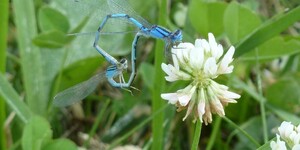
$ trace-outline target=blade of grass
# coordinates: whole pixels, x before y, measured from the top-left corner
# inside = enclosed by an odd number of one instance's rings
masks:
[[[35,15],[34,5],[33,0],[13,0],[13,5],[15,17],[14,16],[17,29],[18,37],[17,35],[18,43],[19,48],[22,67],[23,79],[25,87],[26,97],[26,101],[29,107],[33,112],[41,115],[45,115],[47,111],[47,97],[46,90],[45,81],[43,73],[42,61],[40,53],[40,49],[39,49],[32,44],[32,40],[37,34],[37,25]]]
[[[0,4],[0,45],[0,73],[5,73],[6,67],[6,58],[7,40],[8,21],[8,0],[3,0]],[[6,149],[6,138],[4,129],[3,129],[6,116],[5,109],[6,111],[4,99],[0,97],[0,138],[0,149]]]
[[[266,117],[265,106],[263,101],[260,101],[260,107],[262,122],[263,132],[264,142],[266,143],[268,140],[268,131]],[[262,96],[263,96],[261,76],[260,67],[260,65],[258,57],[259,56],[257,48],[255,49],[256,55],[256,63],[257,79],[257,83],[258,93]]]
[[[105,101],[103,108],[102,106],[101,110],[97,116],[95,123],[93,125],[91,130],[90,130],[88,139],[86,140],[84,144],[86,148],[90,142],[92,136],[93,137],[95,135],[96,131],[99,126],[100,122],[101,121],[108,106],[110,102],[110,100],[106,100],[106,103]]]
[[[32,114],[30,110],[26,105],[24,102],[22,102],[18,94],[17,93],[10,84],[2,73],[0,73],[0,84],[1,82],[0,91],[0,95],[5,101],[24,123],[28,123],[27,122],[30,118]]]
[[[8,0],[3,0],[0,4],[0,18],[1,22],[0,23],[0,70],[3,74],[5,72],[6,64],[6,57],[7,41],[8,23]]]
[[[163,107],[164,102],[161,98],[161,93],[165,86],[164,76],[163,72],[161,68],[161,64],[163,60],[163,52],[164,46],[162,41],[160,40],[156,40],[155,53],[155,70],[154,85],[152,91],[152,112],[156,112],[157,111]],[[161,112],[161,114],[156,116],[153,120],[152,123],[152,133],[153,133],[152,137],[153,141],[152,146],[152,150],[159,150],[163,149],[163,138],[164,128],[162,128],[164,119],[164,112]],[[167,15],[166,17],[167,11],[167,0],[162,0],[164,1],[157,0],[157,2],[159,9],[159,17],[158,24],[164,26],[166,25]]]
[[[277,15],[268,21],[263,24],[239,42],[236,46],[235,58],[244,54],[250,51],[250,50],[254,50],[254,48],[263,43],[282,32],[297,21],[300,20],[300,6],[297,7],[284,14],[281,14]]]

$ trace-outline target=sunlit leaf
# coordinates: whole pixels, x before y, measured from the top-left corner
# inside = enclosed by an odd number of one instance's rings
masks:
[[[32,44],[32,39],[37,36],[37,27],[34,8],[34,4],[32,0],[27,1],[19,0],[14,0],[13,3],[14,13],[17,32],[18,46],[19,53],[21,58],[22,77],[25,89],[25,94],[26,92],[25,98],[29,108],[32,112],[37,113],[41,115],[46,115],[46,109],[48,101],[48,97],[47,92],[48,90],[45,85],[44,69],[42,66],[41,50]]]
[[[61,13],[55,9],[54,9],[50,7],[45,6],[45,7],[40,8],[38,15],[39,26],[41,30],[45,32],[46,31],[57,30],[61,31],[65,33],[69,30],[70,26],[67,18]]]
[[[280,35],[269,40],[258,47],[258,57],[256,56],[256,52],[254,51],[252,51],[246,54],[241,58],[244,60],[257,60],[255,59],[264,60],[269,60],[278,58],[284,56],[292,55],[300,52],[300,40],[294,38],[290,38],[286,40],[282,37]]]
[[[56,139],[58,140],[54,140],[50,142],[42,148],[44,149],[42,150],[78,150],[77,146],[71,141],[67,139]]]
[[[38,116],[33,116],[26,125],[23,132],[22,139],[22,148],[25,150],[41,150],[42,147],[46,144],[51,141],[52,135],[52,133],[50,125],[48,121],[43,118]]]
[[[205,2],[202,0],[192,0],[190,4],[189,5],[188,15],[191,23],[197,32],[199,32],[202,36],[207,37],[208,33],[210,32],[214,33],[215,37],[220,35],[224,32],[223,19],[224,14],[226,7],[226,3],[220,2]]]
[[[236,50],[235,57],[241,56],[242,55],[252,50],[261,44],[265,42],[285,30],[290,26],[300,19],[300,6],[297,7],[283,14],[280,14],[275,16],[271,19],[262,24],[261,26],[256,29],[251,33],[240,41],[236,46]]]
[[[40,34],[36,37],[33,39],[33,43],[38,46],[40,47],[47,48],[59,48],[63,47],[67,43],[67,39],[66,34],[60,31],[56,30],[52,30],[52,31],[45,32]]]
[[[238,42],[239,40],[243,38],[257,27],[259,26],[261,22],[260,19],[255,13],[239,4],[233,0],[227,8],[224,15],[224,29],[228,37],[233,44]]]
[[[290,75],[286,77],[284,77],[280,79],[275,83],[269,86],[268,87],[266,90],[266,97],[268,100],[268,102],[275,106],[290,112],[294,112],[294,111],[299,109],[300,99],[300,92],[299,94],[300,88],[300,75],[298,74],[294,74],[296,75]]]

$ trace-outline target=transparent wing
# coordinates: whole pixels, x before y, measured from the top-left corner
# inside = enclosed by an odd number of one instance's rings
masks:
[[[130,5],[127,0],[107,0],[107,4],[108,2],[109,7],[113,13],[122,13],[127,14],[132,17],[139,21],[142,24],[146,27],[149,28],[153,25],[151,24],[135,12],[133,8]]]
[[[114,13],[110,8],[107,3],[107,0],[52,0],[52,5],[55,9],[59,9],[61,11],[68,17],[71,24],[75,27],[82,21],[86,19],[86,17],[88,17],[86,25],[81,29],[81,32],[93,32],[97,31],[98,28],[101,23],[107,15]],[[132,26],[131,22],[125,21],[123,20],[125,19],[110,19],[107,23],[107,25],[105,25],[104,30],[111,31],[126,31],[127,27]]]
[[[75,38],[71,45],[72,48],[80,49],[80,55],[91,55],[95,54],[93,48],[95,37],[95,33],[106,16],[113,13],[110,9],[107,3],[107,0],[51,0],[51,6],[56,9],[63,13],[69,20],[71,26],[69,34],[75,34]],[[131,33],[135,33],[139,30],[125,19],[109,19],[101,32],[110,33],[123,33],[121,34],[101,34],[101,36],[98,44],[104,49],[108,52],[113,55],[122,55],[127,54],[131,49],[131,40],[128,39],[133,39],[133,34],[123,34],[129,31],[138,30]],[[77,34],[71,31],[79,26],[83,22],[85,22],[83,27],[78,31],[83,34]],[[92,36],[76,36],[79,35],[90,35]],[[125,42],[115,42],[117,41],[127,41]],[[87,51],[83,53],[83,49]],[[95,32],[91,34],[91,32]]]
[[[131,30],[133,31],[128,31],[114,32],[100,32],[100,35],[106,35],[121,34],[133,34],[139,32],[138,30]],[[68,36],[93,36],[91,35],[95,36],[96,32],[85,32],[81,33],[72,33],[66,35]]]
[[[95,26],[99,26],[102,21],[107,15],[115,13],[124,13],[129,15],[133,17],[143,24],[143,25],[147,27],[151,27],[152,25],[134,11],[134,10],[128,2],[128,0],[52,0],[51,4],[54,8],[59,10],[63,12],[70,20],[71,25],[75,25],[86,17],[88,16],[89,18],[88,24],[91,24],[91,26],[86,28],[94,27]],[[124,25],[124,20],[119,21],[115,18],[113,22],[112,20],[112,24],[118,24],[122,22],[123,22]],[[91,30],[94,31],[96,30]]]
[[[68,18],[71,24],[71,25],[75,26],[80,22],[87,17],[88,17],[88,22],[93,21],[100,23],[101,20],[97,20],[104,17],[109,13],[110,9],[107,9],[108,5],[106,4],[106,0],[52,0],[51,6],[65,14]]]
[[[91,78],[74,86],[67,89],[57,94],[54,98],[53,104],[58,107],[63,107],[68,106],[77,102],[83,99],[88,96],[88,95],[94,91],[100,82],[101,81],[106,80],[105,72],[102,72],[97,74]]]

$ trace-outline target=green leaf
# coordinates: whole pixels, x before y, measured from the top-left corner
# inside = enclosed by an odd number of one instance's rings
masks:
[[[269,86],[266,90],[266,99],[267,97],[269,103],[275,106],[290,112],[292,113],[295,111],[294,110],[298,109],[300,101],[299,103],[300,92],[299,94],[300,88],[300,74],[296,74],[294,75],[290,75],[286,77],[284,77],[280,79],[275,83]]]
[[[67,139],[56,139],[58,140],[54,140],[50,142],[41,149],[44,150],[78,150],[77,146],[74,144],[75,143]]]
[[[44,32],[40,34],[33,39],[33,43],[38,46],[44,48],[60,48],[64,46],[68,41],[68,40],[65,33],[62,32],[57,30],[54,30],[50,31]]]
[[[52,137],[52,133],[50,125],[48,122],[48,121],[41,117],[37,116],[33,116],[26,125],[23,131],[22,140],[22,146],[23,150],[41,150],[42,147],[50,141]]]
[[[61,13],[55,9],[54,9],[50,7],[45,6],[40,9],[38,15],[39,22],[39,26],[42,31],[46,31],[57,30],[61,31],[65,33],[69,30],[70,26],[67,18]]]
[[[26,0],[28,1],[20,0],[13,0],[13,4],[15,20],[18,38],[18,49],[20,54],[21,60],[22,73],[23,77],[22,81],[24,82],[26,96],[25,98],[27,103],[29,107],[32,112],[37,113],[41,115],[45,115],[47,106],[48,100],[47,92],[48,90],[45,85],[44,71],[42,66],[43,62],[41,58],[41,50],[32,44],[32,40],[37,34],[37,24],[35,18],[35,13],[33,0]]]
[[[26,123],[30,118],[32,114],[30,110],[26,105],[24,102],[22,102],[18,94],[9,83],[5,77],[5,76],[0,73],[0,84],[1,82],[0,89],[0,95],[10,107],[17,115],[22,121]]]
[[[255,59],[264,60],[268,60],[278,58],[283,56],[292,55],[300,52],[300,40],[294,38],[290,38],[286,40],[283,37],[279,36],[278,36],[271,39],[260,46],[258,48],[258,55],[257,59],[256,56],[255,51],[252,51],[244,55],[242,58],[246,60],[257,60]]]
[[[218,36],[222,34],[224,30],[223,21],[223,17],[226,7],[226,3],[220,2],[204,2],[201,0],[192,0],[189,6],[188,15],[191,23],[195,30],[201,34],[202,36],[207,37],[209,32],[211,32],[216,36]]]
[[[244,7],[238,3],[234,1],[230,3],[230,4],[227,8],[224,15],[224,29],[227,35],[231,42],[232,43],[236,43],[241,39],[243,38],[261,24],[260,18],[253,12],[247,8]]]
[[[148,63],[142,63],[139,68],[141,69],[138,69],[140,74],[141,74],[141,78],[142,76],[144,83],[145,81],[145,85],[150,89],[153,90],[154,74],[154,66]]]
[[[284,14],[281,14],[277,15],[268,21],[263,24],[258,28],[251,33],[240,41],[236,46],[235,58],[244,54],[252,50],[261,44],[265,42],[285,30],[290,26],[299,20],[300,20],[300,6],[299,6]]]

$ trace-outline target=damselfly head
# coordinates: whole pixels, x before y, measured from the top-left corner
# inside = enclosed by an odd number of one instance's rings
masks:
[[[128,68],[128,64],[127,59],[123,58],[119,61],[120,65],[119,68],[122,69],[123,69],[123,70]]]
[[[180,43],[182,40],[182,33],[180,29],[177,30],[171,34],[171,40],[173,44]]]

